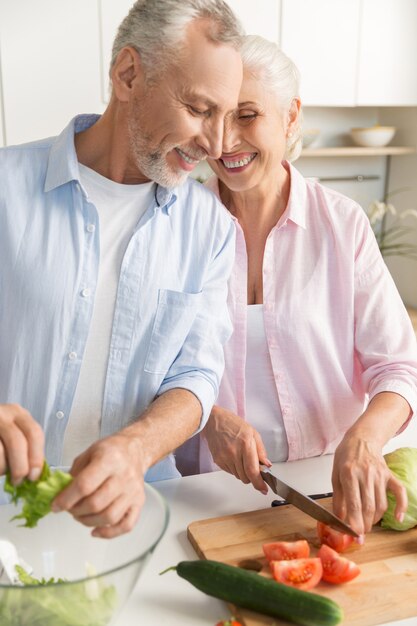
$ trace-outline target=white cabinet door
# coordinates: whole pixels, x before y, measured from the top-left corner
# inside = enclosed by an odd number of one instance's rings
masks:
[[[260,35],[279,44],[280,36],[280,22],[281,0],[226,0],[236,15],[241,21],[244,28],[247,34],[255,34]]]
[[[412,106],[417,105],[417,4],[416,0],[363,0],[361,37],[358,68],[359,73],[357,101],[357,105],[399,105]]]
[[[281,46],[283,50],[297,65],[301,74],[301,96],[304,105],[323,106],[351,106],[355,105],[356,87],[356,71],[360,5],[360,0],[282,0]]]
[[[100,53],[97,2],[82,0],[72,0],[68,2],[53,0],[0,0],[0,33],[6,144],[20,143],[59,133],[75,114],[83,112],[101,112],[103,108],[100,95]]]

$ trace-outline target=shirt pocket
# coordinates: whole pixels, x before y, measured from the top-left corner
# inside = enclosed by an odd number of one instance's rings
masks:
[[[159,289],[158,303],[144,368],[146,372],[156,374],[165,374],[168,370],[180,351],[189,332],[197,313],[201,300],[202,293],[188,293],[164,289]]]

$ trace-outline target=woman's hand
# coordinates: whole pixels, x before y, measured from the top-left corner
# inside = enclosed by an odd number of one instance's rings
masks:
[[[347,432],[335,452],[332,478],[333,488],[333,511],[361,535],[371,530],[372,526],[380,520],[388,506],[386,491],[390,491],[396,499],[395,517],[401,522],[408,507],[407,493],[403,484],[390,472],[383,457],[383,447],[407,421],[411,413],[411,409],[407,401],[399,394],[392,392],[381,392],[373,397],[365,411]]]
[[[336,449],[334,460],[332,479],[333,487],[333,507],[335,514],[342,518],[355,530],[362,535],[371,530],[373,525],[379,521],[388,507],[386,491],[392,492],[396,500],[395,517],[401,522],[408,505],[407,493],[403,484],[389,470],[383,457],[382,450],[372,442],[348,433]]]
[[[260,474],[260,464],[271,465],[260,435],[253,427],[231,411],[215,406],[205,427],[202,432],[207,441],[211,453],[216,464],[222,469],[232,474],[246,484],[252,483],[253,487],[266,495],[268,488]]]

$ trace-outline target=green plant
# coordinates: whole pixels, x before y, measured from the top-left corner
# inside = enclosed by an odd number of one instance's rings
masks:
[[[406,257],[417,260],[417,245],[408,241],[406,236],[410,234],[410,227],[404,224],[404,219],[411,216],[417,219],[417,210],[413,209],[409,209],[399,212],[389,200],[390,197],[402,190],[396,190],[386,195],[382,201],[374,200],[369,206],[367,214],[382,255],[385,257],[397,255]],[[389,220],[388,226],[388,216],[392,216]]]

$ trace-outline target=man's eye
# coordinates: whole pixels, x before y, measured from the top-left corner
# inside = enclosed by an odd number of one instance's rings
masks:
[[[191,105],[188,105],[189,110],[195,115],[204,116],[205,116],[209,115],[210,111],[208,110],[202,110],[195,107]]]

